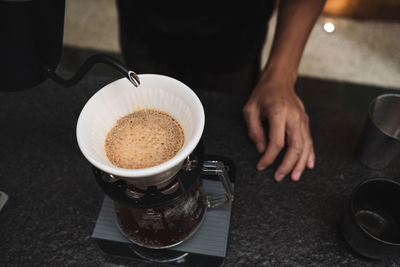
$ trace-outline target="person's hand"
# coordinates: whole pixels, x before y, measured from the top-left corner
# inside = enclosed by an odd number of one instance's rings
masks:
[[[254,142],[259,153],[264,153],[256,166],[259,171],[263,170],[272,164],[280,152],[284,147],[286,142],[288,146],[287,150],[281,163],[274,174],[274,179],[279,182],[288,174],[291,172],[291,178],[295,181],[299,180],[306,166],[310,169],[314,168],[315,156],[312,139],[309,128],[309,120],[302,102],[296,94],[294,90],[294,80],[289,81],[283,77],[277,77],[265,72],[261,78],[243,109],[243,113],[248,127],[248,132],[250,139]],[[268,142],[262,123],[262,119],[267,119],[269,123],[269,135]]]

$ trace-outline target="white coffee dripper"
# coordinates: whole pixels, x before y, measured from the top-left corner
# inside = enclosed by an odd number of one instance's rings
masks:
[[[205,120],[204,109],[198,97],[188,86],[177,80],[166,76],[153,74],[139,75],[141,86],[135,87],[128,79],[123,78],[108,84],[91,97],[82,110],[79,117],[76,131],[79,148],[90,163],[104,172],[123,179],[139,188],[146,188],[151,185],[160,188],[166,185],[181,168],[184,161],[196,147],[199,142],[203,132]],[[105,152],[105,141],[107,134],[120,118],[135,111],[148,108],[155,109],[165,112],[175,118],[183,128],[185,139],[183,146],[175,156],[169,160],[156,166],[142,169],[125,169],[114,166],[108,159]]]

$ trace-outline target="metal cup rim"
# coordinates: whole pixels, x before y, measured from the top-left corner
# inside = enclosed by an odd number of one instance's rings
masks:
[[[388,133],[381,129],[374,120],[372,114],[373,111],[372,110],[377,101],[378,101],[384,98],[391,97],[395,97],[400,99],[400,94],[389,93],[387,94],[383,94],[376,97],[370,102],[368,109],[368,117],[376,129],[377,129],[386,136],[393,139],[400,141],[400,137],[394,136],[393,135]]]
[[[373,182],[385,182],[390,183],[396,186],[400,189],[400,183],[396,181],[395,181],[389,177],[377,177],[375,178],[370,178],[358,184],[353,191],[351,195],[350,204],[350,208],[351,216],[350,216],[357,227],[364,233],[368,236],[377,241],[383,244],[396,247],[400,247],[400,242],[398,243],[389,242],[381,239],[375,236],[364,229],[357,221],[355,217],[354,200],[355,202],[357,192],[366,184]]]

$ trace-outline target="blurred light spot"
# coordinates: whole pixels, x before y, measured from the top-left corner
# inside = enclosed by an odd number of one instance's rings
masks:
[[[332,33],[335,29],[335,25],[334,27],[333,23],[329,22],[326,22],[323,27],[324,27],[324,30],[329,33]]]

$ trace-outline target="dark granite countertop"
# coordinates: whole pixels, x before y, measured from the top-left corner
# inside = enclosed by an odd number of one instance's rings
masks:
[[[305,101],[310,116],[317,157],[315,170],[305,172],[301,181],[296,183],[286,179],[281,183],[274,182],[272,178],[274,166],[260,173],[254,169],[259,156],[247,136],[247,131],[240,112],[246,98],[207,92],[198,92],[206,109],[206,128],[203,136],[206,152],[228,156],[237,164],[237,175],[226,266],[400,266],[400,259],[378,262],[363,258],[352,252],[342,239],[337,224],[346,199],[355,185],[368,177],[386,175],[400,181],[400,158],[383,171],[370,171],[354,160],[353,152],[363,125],[367,103],[374,96],[385,91],[380,89],[349,84],[319,81],[304,78],[299,81],[299,92]],[[103,254],[90,238],[104,195],[96,184],[91,172],[91,166],[81,154],[76,142],[75,133],[76,122],[82,106],[96,91],[113,79],[91,76],[72,88],[63,88],[49,81],[36,88],[27,91],[11,93],[0,93],[0,190],[10,195],[8,203],[0,213],[0,266],[104,266],[116,259]],[[123,262],[132,266],[137,266],[134,261]]]

